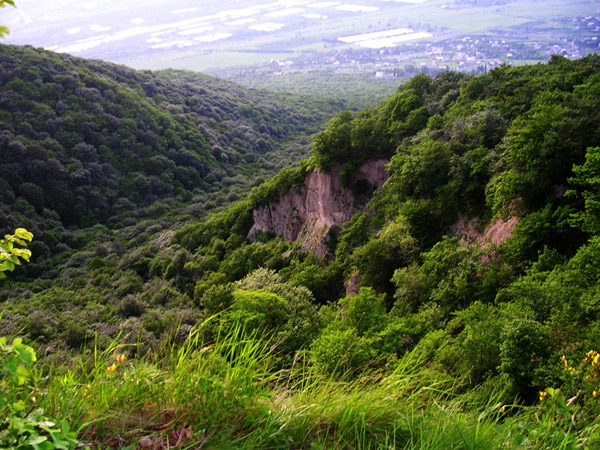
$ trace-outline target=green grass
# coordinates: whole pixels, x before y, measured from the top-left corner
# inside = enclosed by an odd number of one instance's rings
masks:
[[[206,322],[193,330],[182,346],[163,347],[154,357],[123,359],[131,348],[121,346],[117,337],[105,351],[94,350],[59,365],[45,367],[37,373],[37,391],[39,406],[58,421],[66,418],[79,433],[80,440],[92,449],[126,448],[303,449],[401,449],[591,448],[598,442],[597,421],[583,430],[576,430],[571,423],[572,412],[558,395],[541,404],[530,407],[503,404],[503,394],[492,384],[467,390],[463,381],[433,370],[413,352],[407,354],[385,373],[364,373],[359,376],[327,377],[316,372],[303,353],[299,353],[291,369],[277,369],[274,343],[263,337],[245,335],[240,326],[220,331],[212,344],[202,341]]]

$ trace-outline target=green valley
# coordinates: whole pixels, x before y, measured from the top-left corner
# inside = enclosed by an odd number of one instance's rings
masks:
[[[15,261],[14,248],[31,249],[31,261],[2,271],[0,337],[2,365],[0,442],[8,448],[164,449],[169,448],[268,449],[400,449],[595,448],[599,445],[600,339],[600,56],[592,55],[573,61],[556,55],[546,64],[512,67],[504,64],[478,76],[452,71],[415,75],[376,106],[353,114],[343,102],[256,91],[188,72],[148,72],[26,48],[0,46],[0,134],[3,234],[1,261]]]

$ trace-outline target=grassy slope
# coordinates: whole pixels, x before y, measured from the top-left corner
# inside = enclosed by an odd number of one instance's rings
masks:
[[[165,348],[162,356],[115,362],[115,358],[129,351],[115,340],[107,350],[78,356],[72,369],[66,370],[62,363],[50,369],[50,384],[42,377],[33,393],[41,399],[40,405],[57,418],[68,418],[79,431],[80,440],[94,448],[107,448],[322,449],[445,449],[550,448],[555,449],[592,448],[600,439],[593,426],[578,431],[570,421],[575,409],[566,408],[564,398],[559,394],[536,406],[525,407],[503,403],[496,384],[465,390],[462,381],[424,367],[416,351],[406,354],[390,374],[367,374],[351,380],[322,376],[298,357],[293,367],[282,371],[274,368],[270,342],[244,335],[239,326],[222,334],[211,345],[201,341],[201,324],[180,347]]]

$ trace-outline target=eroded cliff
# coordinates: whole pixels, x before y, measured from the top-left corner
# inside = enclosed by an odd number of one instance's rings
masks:
[[[355,174],[352,188],[343,186],[340,181],[341,165],[336,165],[327,174],[315,169],[308,173],[303,182],[273,202],[260,206],[253,211],[254,223],[247,238],[254,241],[258,231],[272,233],[290,241],[299,241],[302,249],[310,251],[319,256],[329,256],[331,238],[354,214],[364,208],[370,196],[365,194],[381,188],[389,176],[384,168],[390,161],[386,159],[373,159],[362,165]]]

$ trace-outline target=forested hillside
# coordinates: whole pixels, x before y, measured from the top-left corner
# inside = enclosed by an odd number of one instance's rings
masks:
[[[27,226],[35,232],[53,228],[56,221],[67,227],[85,227],[100,223],[118,226],[128,217],[135,217],[138,210],[167,198],[162,209],[185,203],[196,213],[233,200],[253,182],[306,156],[308,137],[340,108],[330,102],[242,89],[236,85],[198,74],[165,71],[158,73],[139,71],[100,61],[92,61],[30,48],[2,45],[0,49],[0,191],[2,196],[0,219],[6,227]],[[205,208],[210,192],[220,194]]]
[[[100,224],[72,235],[76,248],[42,258],[3,283],[0,295],[7,300],[0,335],[23,334],[73,381],[64,381],[69,398],[56,389],[45,407],[81,425],[85,442],[160,448],[191,444],[216,448],[594,448],[599,444],[600,296],[600,56],[594,55],[576,61],[554,56],[548,64],[519,67],[502,66],[478,77],[449,71],[433,77],[418,74],[375,108],[358,113],[340,112],[312,142],[311,156],[296,168],[286,168],[236,202],[204,219],[174,230],[170,221],[147,219],[116,229]],[[301,198],[314,171],[352,193],[356,212],[347,222],[317,230],[328,250],[319,257],[300,241],[286,241],[273,230],[254,228],[259,208],[277,211],[286,198]],[[387,159],[387,179],[380,188],[358,175],[370,161]],[[58,363],[63,354],[73,354],[79,368],[69,369]],[[61,412],[57,404],[70,399],[70,412]],[[137,360],[123,366],[122,354]]]

